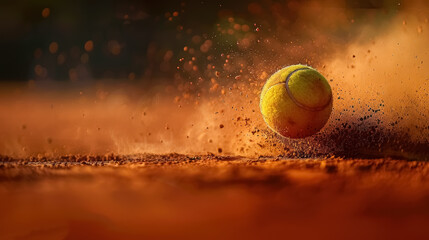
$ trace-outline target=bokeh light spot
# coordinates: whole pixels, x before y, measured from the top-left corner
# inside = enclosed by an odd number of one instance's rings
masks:
[[[50,9],[49,8],[45,8],[41,11],[43,12],[41,13],[43,18],[45,18],[49,17],[50,13]]]
[[[59,47],[57,42],[52,42],[49,46],[49,50],[51,54],[55,54],[58,50],[58,46]]]
[[[85,41],[84,48],[87,52],[91,52],[93,50],[94,44],[92,40],[88,40],[86,43]]]

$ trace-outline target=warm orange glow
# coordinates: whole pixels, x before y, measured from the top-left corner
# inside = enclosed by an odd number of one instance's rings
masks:
[[[69,70],[69,77],[70,81],[74,82],[78,80],[78,75],[76,69],[73,68]]]
[[[134,80],[136,78],[136,74],[134,72],[130,72],[132,73],[129,73],[128,78],[130,80]]]
[[[243,24],[245,25],[242,25],[242,30],[243,32],[247,32],[251,29],[250,28],[247,24]]]
[[[34,73],[35,72],[37,76],[42,76],[44,72],[44,68],[40,65],[36,65],[34,69]]]
[[[93,41],[91,40],[88,40],[86,43],[85,41],[84,48],[87,52],[89,52],[93,51],[94,45]]]
[[[373,25],[361,30],[356,40],[345,43],[329,35],[329,30],[339,24],[349,26],[351,19],[334,9],[321,7],[314,2],[298,9],[299,21],[313,22],[305,28],[292,30],[303,36],[303,40],[291,39],[285,42],[280,36],[290,32],[291,24],[278,15],[276,28],[259,21],[248,21],[238,16],[222,18],[214,25],[226,30],[224,34],[216,30],[216,37],[189,28],[176,34],[187,35],[187,41],[180,47],[184,50],[150,45],[147,55],[154,59],[153,71],[171,74],[173,69],[178,71],[167,80],[168,86],[157,87],[165,80],[154,79],[153,84],[158,96],[166,100],[166,105],[152,107],[150,102],[141,107],[129,103],[135,101],[151,101],[144,95],[154,90],[143,89],[135,94],[141,86],[129,86],[121,93],[108,95],[102,100],[111,101],[123,101],[122,116],[129,116],[141,108],[153,110],[154,122],[134,124],[116,118],[117,125],[101,126],[110,129],[113,135],[99,136],[88,130],[89,141],[83,145],[78,142],[68,142],[66,135],[56,131],[49,132],[53,141],[43,148],[37,148],[39,142],[33,142],[30,135],[17,136],[13,131],[7,132],[17,145],[11,145],[0,141],[0,147],[15,152],[43,151],[60,152],[64,145],[76,146],[85,152],[85,146],[98,142],[104,142],[111,150],[115,144],[123,143],[121,152],[156,151],[179,151],[216,152],[220,147],[223,154],[238,154],[245,155],[283,153],[294,150],[297,146],[307,146],[310,152],[320,151],[325,143],[321,138],[352,124],[372,123],[378,121],[377,127],[408,134],[420,141],[428,134],[426,117],[429,113],[426,104],[428,100],[426,93],[428,70],[424,67],[429,61],[429,55],[424,52],[429,34],[427,16],[415,17],[414,9],[403,11],[384,26],[382,34],[374,35]],[[260,115],[258,105],[260,89],[266,79],[279,68],[290,63],[291,59],[298,59],[304,63],[311,64],[329,79],[335,98],[332,119],[317,137],[292,143],[281,142],[270,134]],[[36,87],[39,80],[52,80],[56,77],[68,78],[72,81],[94,80],[98,84],[99,79],[92,79],[91,64],[96,59],[90,52],[95,50],[95,39],[86,41],[80,48],[77,43],[66,48],[61,42],[49,40],[48,46],[35,46],[34,57],[28,77],[34,80]],[[86,113],[85,122],[81,122],[79,108],[73,105],[77,99],[64,104],[64,121],[50,122],[53,130],[73,122],[78,126],[73,133],[89,128],[89,124],[109,124],[100,118],[91,119]],[[118,73],[106,69],[103,76],[133,80],[133,84],[143,83],[153,70],[141,71],[125,67]],[[117,39],[100,40],[100,51],[114,56],[120,55],[129,46]],[[184,122],[192,122],[193,126],[169,123],[170,129],[168,133],[158,130],[158,122],[165,124],[164,116],[182,116]],[[143,125],[150,129],[152,136],[160,137],[154,141],[134,136],[134,131]],[[236,127],[221,135],[210,128],[220,124]],[[182,135],[195,142],[213,140],[211,145],[192,146],[182,139]],[[287,2],[272,9],[261,9],[269,13],[295,6]],[[39,108],[29,108],[23,112],[32,112],[42,119],[48,112],[38,112]],[[25,121],[25,115],[10,121],[0,119],[4,125]],[[317,11],[325,12],[326,17],[317,22],[312,18]],[[172,99],[167,98],[173,93],[182,99],[177,105],[171,106]],[[89,113],[100,107],[89,100],[86,104]],[[60,98],[51,97],[50,102],[62,102]],[[65,71],[61,76],[56,69],[57,65]],[[384,113],[371,118],[373,111]],[[42,124],[48,120],[38,120],[32,124]],[[99,108],[100,117],[108,114]],[[109,111],[118,113],[117,105]],[[124,100],[136,95],[142,98]],[[203,124],[193,119],[205,119]],[[152,146],[161,141],[164,146]],[[271,140],[277,146],[270,148]],[[34,105],[37,100],[27,99]],[[169,89],[165,93],[157,89]],[[105,147],[100,147],[97,151],[102,152]],[[13,127],[3,127],[8,131]],[[171,148],[165,148],[167,142]],[[164,113],[156,110],[165,109]]]
[[[57,42],[52,42],[49,46],[49,50],[51,54],[55,54],[58,50],[58,46],[59,47]]]
[[[183,1],[171,4],[142,1],[108,1],[99,9],[95,1],[79,1],[72,7],[51,1],[11,4],[6,18],[14,17],[21,23],[4,22],[10,34],[6,34],[5,69],[10,70],[0,78],[0,239],[256,239],[424,239],[428,236],[429,214],[429,16],[424,1],[277,0],[241,1]],[[261,89],[267,79],[284,66],[298,63],[311,65],[327,78],[332,89],[333,111],[322,131],[303,139],[283,138],[271,130],[264,121],[260,108]],[[22,80],[6,79],[17,68]],[[286,76],[279,76],[278,87],[285,87]],[[275,107],[290,109],[294,102],[290,101]],[[14,40],[20,47],[14,52],[8,40]],[[49,7],[40,12],[43,3],[49,3]]]
[[[43,12],[41,13],[43,18],[45,18],[49,17],[50,13],[50,9],[49,8],[45,8],[41,11]]]

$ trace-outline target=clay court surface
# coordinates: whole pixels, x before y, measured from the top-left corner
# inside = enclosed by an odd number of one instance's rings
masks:
[[[428,234],[429,214],[429,163],[389,159],[346,159],[334,158],[312,159],[288,159],[268,157],[251,158],[208,155],[192,156],[175,154],[163,155],[143,155],[122,156],[66,156],[53,159],[41,158],[17,159],[1,157],[0,165],[0,239],[251,239],[284,238],[301,239],[418,239]]]

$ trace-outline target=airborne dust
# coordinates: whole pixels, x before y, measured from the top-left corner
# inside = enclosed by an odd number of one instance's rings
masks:
[[[122,81],[100,81],[96,79],[83,83],[90,75],[77,66],[69,71],[69,80],[65,82],[39,78],[49,74],[50,68],[36,64],[34,76],[29,76],[29,81],[20,85],[3,83],[0,96],[0,154],[17,157],[40,156],[55,156],[71,154],[106,154],[167,153],[201,154],[210,153],[226,155],[304,157],[327,156],[362,157],[378,157],[383,156],[411,159],[424,159],[428,157],[429,113],[427,103],[429,99],[429,52],[425,51],[429,37],[428,8],[419,2],[405,4],[393,3],[381,9],[357,9],[342,1],[333,1],[321,4],[316,1],[309,1],[302,5],[297,2],[279,3],[252,3],[247,6],[248,15],[239,14],[226,10],[219,11],[218,22],[205,32],[194,32],[174,21],[189,13],[179,9],[165,15],[162,21],[176,25],[177,36],[187,39],[181,51],[162,50],[162,61],[159,68],[175,72],[173,80],[154,79],[149,87],[141,83],[146,77],[131,73]],[[315,136],[299,140],[284,139],[272,133],[264,123],[259,110],[259,93],[266,79],[279,68],[298,63],[307,64],[315,68],[328,79],[334,93],[334,108],[328,124]],[[105,46],[113,54],[119,54],[124,47],[114,40]],[[147,55],[148,60],[161,50],[152,44]],[[82,64],[91,61],[90,54],[80,56]],[[97,43],[90,42],[81,47],[85,48]],[[52,49],[46,49],[44,54],[50,54]],[[58,45],[49,46],[55,50]]]

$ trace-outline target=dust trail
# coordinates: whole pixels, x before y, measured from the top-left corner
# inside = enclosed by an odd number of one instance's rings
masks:
[[[325,6],[309,0],[304,7],[292,4],[249,4],[248,9],[252,16],[220,16],[214,32],[196,34],[177,56],[177,73],[174,80],[147,88],[137,82],[107,83],[82,86],[75,83],[51,84],[48,90],[41,83],[30,81],[28,86],[4,85],[0,99],[0,154],[15,156],[85,154],[103,154],[164,153],[175,152],[189,154],[208,153],[253,156],[268,155],[292,157],[336,156],[387,156],[411,159],[427,159],[429,146],[428,103],[429,55],[426,44],[429,37],[429,26],[424,4],[416,3],[387,12],[377,24],[372,10],[363,11],[360,15],[346,7],[342,1],[334,1]],[[329,79],[334,95],[334,111],[326,127],[315,136],[300,140],[283,139],[270,132],[261,118],[258,104],[261,87],[270,74],[282,67],[300,62],[312,65]],[[323,22],[319,16],[312,20],[315,11],[326,13]],[[283,11],[294,13],[293,18],[278,13]]]
[[[427,159],[429,130],[428,119],[429,109],[427,105],[429,98],[428,94],[429,72],[429,54],[427,50],[428,30],[428,19],[413,8],[397,16],[381,36],[369,37],[374,30],[369,27],[363,30],[356,43],[350,45],[345,52],[340,52],[336,58],[326,64],[328,77],[334,79],[333,87],[337,97],[335,108],[331,123],[327,128],[330,132],[326,135],[340,141],[344,151],[351,151],[355,154],[384,155],[402,156],[406,158]]]

